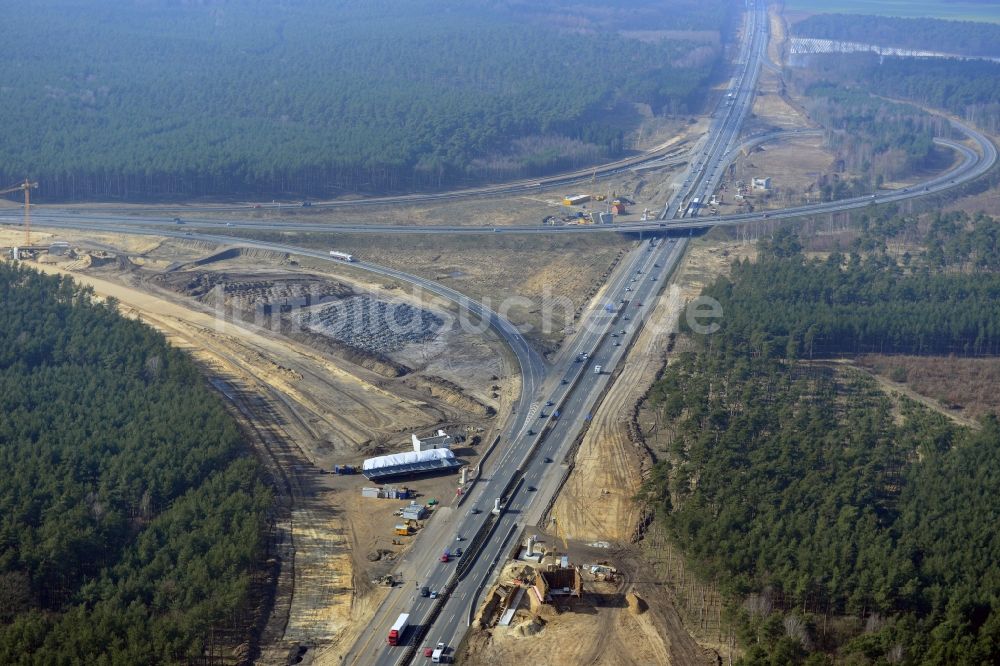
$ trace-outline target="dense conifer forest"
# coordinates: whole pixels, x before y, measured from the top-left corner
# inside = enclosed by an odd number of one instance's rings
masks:
[[[963,61],[937,58],[879,57],[873,54],[826,54],[810,56],[808,77],[839,87],[875,93],[882,96],[913,101],[951,112],[992,132],[1000,131],[1000,63],[988,61]],[[794,72],[795,76],[802,78],[802,73]]]
[[[10,131],[0,132],[0,183],[30,177],[40,182],[39,197],[53,199],[225,195],[258,196],[286,194],[332,196],[353,192],[423,188],[543,173],[554,168],[578,166],[624,152],[628,126],[639,119],[633,103],[647,104],[654,114],[687,114],[700,109],[706,82],[715,70],[733,30],[730,0],[685,0],[664,6],[651,0],[539,4],[477,0],[238,2],[44,0],[26,5],[0,22],[6,62],[0,77],[0,110]]]
[[[0,265],[0,459],[5,478],[0,487],[0,664],[144,664],[181,662],[201,655],[210,630],[246,615],[251,599],[251,578],[261,565],[271,494],[229,414],[207,387],[192,362],[149,327],[117,315],[114,303],[95,303],[91,293],[66,278],[50,277],[6,263]]]
[[[838,14],[815,14],[795,23],[791,29],[795,36],[847,41],[880,46],[930,51],[970,56],[1000,57],[1000,25],[973,21],[957,21],[926,18],[903,18],[884,16]]]
[[[706,291],[723,303],[720,331],[697,339],[694,348],[671,363],[649,397],[668,423],[672,440],[645,489],[669,532],[700,576],[717,582],[729,601],[729,616],[741,632],[746,664],[835,663],[980,664],[1000,661],[1000,539],[994,525],[1000,502],[1000,424],[990,417],[978,431],[962,428],[904,397],[890,399],[868,375],[820,358],[878,346],[932,352],[996,353],[1000,287],[987,264],[974,273],[962,258],[974,257],[966,217],[940,214],[933,222],[928,252],[910,260],[912,269],[895,266],[883,251],[806,260],[795,237],[782,231],[764,245],[757,263],[741,263]],[[894,217],[896,229],[881,238],[893,238],[907,222]],[[940,244],[964,246],[943,254]]]

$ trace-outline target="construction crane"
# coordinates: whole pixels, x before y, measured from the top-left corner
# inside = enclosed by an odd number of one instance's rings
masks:
[[[551,519],[551,525],[554,526],[556,535],[561,539],[563,546],[564,552],[568,552],[568,545],[566,537],[557,520],[554,516]]]
[[[38,187],[38,183],[25,178],[23,182],[8,188],[0,190],[0,195],[22,190],[24,194],[24,218],[25,240],[25,247],[30,247],[30,190]]]

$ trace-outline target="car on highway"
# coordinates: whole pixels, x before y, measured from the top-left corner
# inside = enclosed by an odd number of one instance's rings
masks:
[[[631,287],[626,287],[625,290],[626,292],[630,292],[632,291]]]
[[[231,222],[226,222],[225,225],[227,227],[231,227],[233,226]]]
[[[434,648],[430,647],[425,647],[423,651],[423,654],[425,658],[429,658],[432,656]]]
[[[173,222],[176,224],[184,224],[184,222],[179,217],[175,217],[174,219],[173,217]]]
[[[553,406],[553,401],[549,400],[548,399],[545,403],[545,406]]]
[[[312,203],[308,201],[304,201],[301,203],[301,207],[311,207],[312,205]]]
[[[629,320],[630,318],[630,316],[626,314],[622,316],[624,320]]]
[[[615,341],[614,345],[615,347],[619,347],[621,346],[621,342],[619,341]]]
[[[655,276],[651,276],[650,279],[650,281],[654,282],[656,281],[656,277]]]
[[[430,593],[430,589],[426,586],[422,586],[420,590],[420,596],[423,597],[428,597]]]
[[[526,487],[528,491],[532,492],[536,491],[536,487],[534,485],[530,485]]]
[[[456,549],[455,554],[456,557],[460,557],[463,553],[463,549],[459,547],[459,548]]]
[[[463,541],[463,537],[459,534],[457,536],[456,534],[455,540],[461,542],[459,541]]]
[[[533,429],[529,429],[527,433],[529,437],[535,435],[535,431]]]
[[[436,599],[438,596],[438,592],[436,591],[432,591],[430,594],[430,598],[432,599]]]
[[[563,378],[561,381],[561,384],[564,385],[568,384],[568,380],[567,378]]]
[[[552,461],[553,460],[549,457],[544,457],[544,459],[543,459],[545,463],[551,463]]]
[[[654,263],[654,268],[658,268],[661,266],[657,263]]]
[[[474,507],[470,510],[469,515],[471,516],[476,515],[480,513],[480,509],[478,507]]]

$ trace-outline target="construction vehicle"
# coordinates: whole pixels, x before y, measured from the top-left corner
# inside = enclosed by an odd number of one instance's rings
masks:
[[[405,524],[395,524],[395,534],[399,536],[409,536],[410,532],[409,526]]]
[[[22,190],[24,194],[24,211],[25,247],[31,247],[30,234],[30,190],[38,187],[38,183],[25,178],[23,182],[8,188],[0,190],[0,195]]]
[[[402,613],[390,629],[387,639],[388,645],[393,646],[399,645],[402,637],[408,625],[409,613]]]

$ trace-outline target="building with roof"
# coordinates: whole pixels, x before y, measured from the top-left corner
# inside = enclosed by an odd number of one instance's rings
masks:
[[[453,437],[449,435],[444,431],[439,429],[435,435],[421,439],[414,434],[411,434],[411,438],[414,452],[426,451],[433,449],[448,449],[455,441]]]
[[[452,451],[446,448],[438,448],[424,451],[404,452],[376,457],[365,460],[362,467],[362,473],[370,480],[380,482],[398,478],[453,471],[463,464],[456,459]]]

